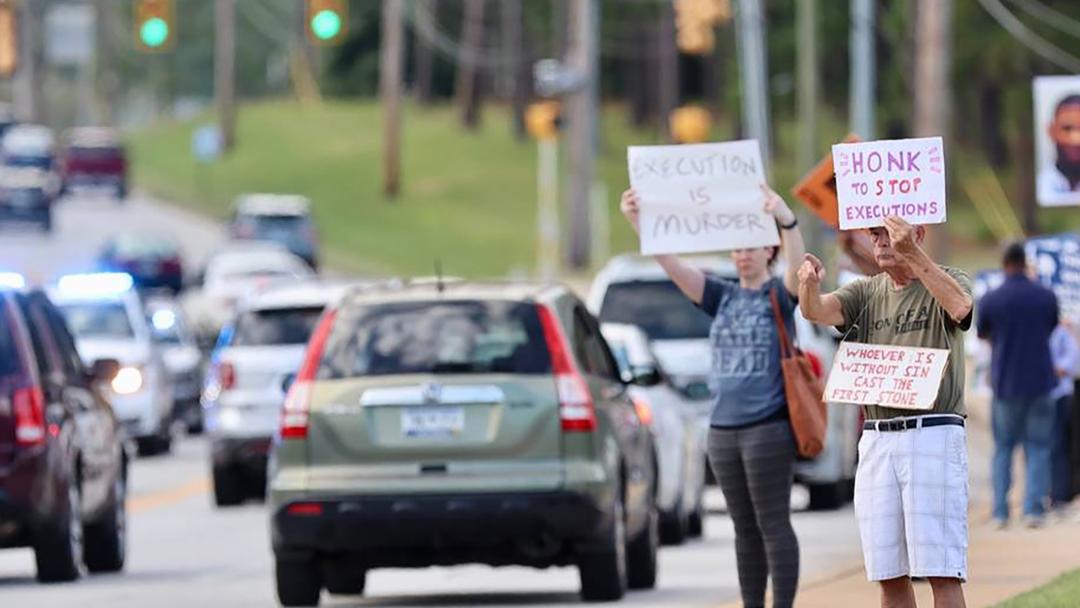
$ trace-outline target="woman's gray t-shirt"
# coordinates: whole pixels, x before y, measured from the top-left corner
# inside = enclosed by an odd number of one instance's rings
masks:
[[[742,427],[777,416],[786,406],[780,358],[780,345],[770,299],[770,291],[776,289],[782,315],[790,335],[794,337],[794,310],[796,302],[779,278],[773,277],[759,289],[744,289],[735,281],[707,277],[700,308],[713,319],[710,331],[710,343],[713,360],[709,383],[715,398],[710,424],[715,427]]]

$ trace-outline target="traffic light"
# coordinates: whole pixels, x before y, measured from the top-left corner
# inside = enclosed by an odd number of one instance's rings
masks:
[[[309,40],[314,44],[327,46],[340,43],[347,31],[348,15],[348,0],[305,0],[305,17],[306,29]]]
[[[14,5],[8,0],[0,0],[0,77],[5,78],[11,77],[15,73],[18,63],[18,43],[15,12]]]
[[[561,125],[560,104],[556,101],[549,100],[533,103],[526,108],[525,119],[526,129],[532,137],[538,140],[548,140],[556,138]]]
[[[134,30],[137,49],[146,52],[159,52],[169,50],[173,47],[176,36],[173,0],[135,0],[134,9]]]
[[[714,28],[718,24],[731,19],[731,7],[730,0],[673,0],[676,16],[677,44],[681,52],[688,54],[704,54],[709,52],[713,49],[715,42]]]
[[[711,130],[711,114],[707,109],[696,106],[683,106],[673,111],[669,117],[669,123],[670,131],[674,140],[679,143],[702,143],[708,140]]]

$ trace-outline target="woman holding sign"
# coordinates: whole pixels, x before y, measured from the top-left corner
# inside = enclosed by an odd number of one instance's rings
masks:
[[[781,365],[780,343],[770,295],[776,294],[788,333],[793,334],[799,267],[806,249],[793,212],[780,196],[762,183],[761,188],[764,208],[780,226],[787,271],[781,281],[771,270],[781,250],[777,247],[738,249],[731,253],[740,279],[736,282],[713,277],[673,255],[654,256],[680,290],[714,319],[710,332],[713,362],[710,384],[716,394],[708,443],[709,461],[722,490],[735,527],[738,574],[745,607],[764,607],[767,578],[771,577],[775,607],[792,606],[798,584],[799,550],[789,513],[796,449],[788,419]],[[632,188],[622,194],[621,210],[635,230],[639,232],[640,198]]]

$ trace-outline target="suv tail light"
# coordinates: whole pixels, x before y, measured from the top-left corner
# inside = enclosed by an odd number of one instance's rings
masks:
[[[12,405],[15,423],[15,433],[17,446],[27,447],[42,444],[45,440],[45,425],[44,396],[42,390],[36,386],[15,389],[12,398]]]
[[[597,424],[594,404],[585,379],[576,368],[568,352],[567,343],[558,320],[548,307],[540,305],[537,308],[551,360],[559,401],[559,415],[562,432],[590,432],[595,431]]]
[[[335,310],[328,310],[323,316],[313,333],[304,358],[296,377],[285,398],[280,419],[280,434],[282,439],[307,439],[310,404],[313,385],[336,314]]]
[[[221,362],[218,366],[218,377],[221,391],[228,391],[235,387],[236,383],[236,373],[235,366],[230,362]]]

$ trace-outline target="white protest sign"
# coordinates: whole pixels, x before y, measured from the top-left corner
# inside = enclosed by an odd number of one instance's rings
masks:
[[[827,383],[824,398],[825,402],[834,402],[884,406],[903,409],[930,410],[937,398],[949,353],[946,349],[906,347],[843,342],[839,345]]]
[[[759,187],[765,180],[759,145],[755,139],[721,143],[661,146],[632,146],[628,148],[628,164],[630,183],[640,198],[640,217],[641,253],[647,255],[705,252],[780,245],[780,239],[773,217],[764,212],[764,195]]]
[[[915,225],[942,223],[946,222],[946,191],[944,149],[941,137],[923,138],[836,144],[832,146],[836,175],[836,187],[839,205],[839,222],[841,230],[845,230],[883,226],[885,217],[898,216]]]

